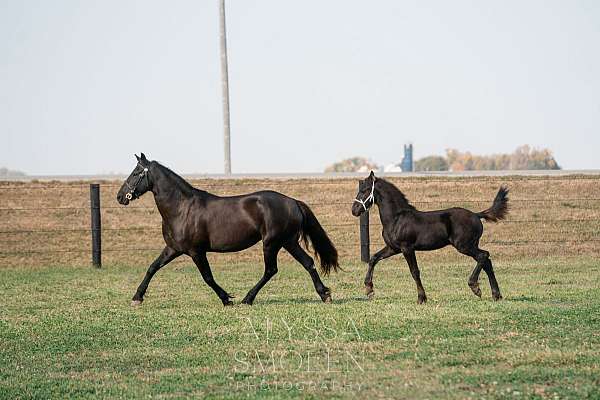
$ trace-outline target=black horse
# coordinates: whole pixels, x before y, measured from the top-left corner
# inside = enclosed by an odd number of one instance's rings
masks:
[[[420,278],[415,251],[429,251],[452,245],[460,252],[475,259],[477,264],[467,283],[475,295],[481,297],[478,279],[482,268],[487,273],[494,301],[502,298],[488,252],[479,248],[479,241],[483,232],[482,219],[493,222],[504,219],[508,212],[508,188],[500,187],[491,207],[479,213],[475,213],[463,208],[453,208],[442,210],[423,212],[415,209],[400,190],[388,181],[377,177],[372,172],[365,180],[360,182],[359,190],[352,208],[352,215],[358,216],[367,211],[373,204],[377,204],[383,228],[382,234],[386,246],[371,257],[364,283],[367,295],[370,299],[374,295],[372,278],[375,265],[381,260],[399,253],[404,255],[417,286],[419,305],[427,300]]]
[[[148,191],[152,191],[158,209],[162,217],[162,231],[166,247],[151,265],[132,299],[132,305],[140,305],[152,277],[160,268],[184,253],[192,258],[207,285],[213,289],[225,305],[232,305],[231,296],[215,282],[206,256],[206,252],[234,252],[247,249],[262,239],[265,268],[264,275],[245,297],[241,303],[252,304],[258,292],[277,272],[277,254],[284,247],[310,274],[316,290],[323,302],[331,302],[330,290],[323,284],[314,266],[313,259],[299,246],[299,239],[303,238],[306,248],[311,241],[324,275],[339,268],[337,250],[308,206],[302,202],[273,191],[262,191],[240,196],[221,197],[196,189],[175,173],[155,161],[149,161],[142,152],[141,157],[136,156],[138,163],[117,194],[117,201],[124,206]]]

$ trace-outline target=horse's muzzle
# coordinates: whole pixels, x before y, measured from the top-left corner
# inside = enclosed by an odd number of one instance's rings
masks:
[[[129,204],[130,200],[131,199],[127,196],[122,194],[123,193],[118,193],[120,194],[117,194],[117,199],[118,203],[125,206]]]

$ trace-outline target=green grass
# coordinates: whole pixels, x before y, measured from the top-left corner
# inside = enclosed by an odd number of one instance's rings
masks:
[[[366,302],[362,293],[363,264],[346,265],[346,272],[324,278],[333,291],[334,304],[321,304],[305,271],[298,264],[281,264],[279,273],[259,294],[254,305],[224,308],[190,263],[165,269],[156,274],[142,308],[130,308],[129,301],[146,267],[108,266],[100,270],[82,267],[7,268],[0,270],[0,398],[305,398],[459,398],[600,398],[600,263],[591,258],[560,259],[556,258],[530,259],[522,262],[495,260],[496,273],[505,300],[492,302],[486,276],[481,273],[482,299],[474,297],[466,284],[473,262],[465,258],[461,264],[421,263],[422,279],[430,301],[425,306],[416,305],[416,289],[403,259],[395,258],[378,264],[375,273],[375,300]],[[240,264],[213,267],[217,281],[240,300],[262,273],[261,265]]]

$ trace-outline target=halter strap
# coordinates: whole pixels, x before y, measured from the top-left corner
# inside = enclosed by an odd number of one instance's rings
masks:
[[[367,208],[366,203],[370,200],[372,201],[371,206],[370,204],[369,209],[374,203],[374,188],[375,180],[373,180],[371,191],[371,193],[363,200],[361,200],[357,198],[354,199],[354,201],[359,203],[364,207],[365,211],[368,211],[368,206]]]
[[[130,190],[129,191],[125,196],[128,200],[132,200],[134,197],[137,198],[137,196],[135,196],[135,192],[137,188],[137,187],[143,178],[148,176],[148,168],[144,167],[143,171],[139,174],[137,180],[133,186],[129,185],[129,184],[126,180],[125,182],[127,186]]]

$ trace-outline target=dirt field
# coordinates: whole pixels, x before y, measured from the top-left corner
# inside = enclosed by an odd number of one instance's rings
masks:
[[[419,210],[430,210],[456,206],[478,211],[488,208],[500,184],[509,185],[511,210],[508,220],[495,224],[486,223],[482,244],[496,257],[596,255],[600,249],[600,176],[511,177],[431,178],[391,178]],[[0,182],[0,260],[3,266],[28,265],[86,265],[90,263],[90,233],[89,182],[40,182],[26,183]],[[276,179],[212,180],[193,180],[194,186],[219,195],[241,194],[268,188],[305,201],[311,207],[338,247],[344,262],[355,261],[359,256],[358,220],[350,214],[351,203],[356,194],[357,183],[356,179]],[[163,246],[160,228],[160,218],[150,193],[127,207],[120,206],[114,198],[122,182],[102,181],[101,186],[103,263],[107,264],[124,263],[149,264]],[[212,255],[211,260],[217,263],[261,260],[260,245],[248,251],[231,255]],[[378,215],[375,210],[371,215],[371,252],[376,251],[382,244]],[[453,250],[447,249],[418,256],[425,259],[456,258]]]

